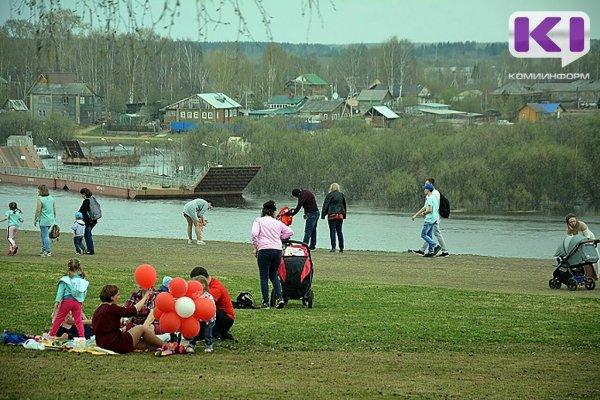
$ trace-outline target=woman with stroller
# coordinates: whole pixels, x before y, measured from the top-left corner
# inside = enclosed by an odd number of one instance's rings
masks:
[[[276,302],[276,307],[281,309],[285,305],[282,294],[282,289],[281,284],[278,278],[278,269],[281,261],[282,253],[282,240],[290,238],[294,233],[290,228],[280,221],[274,218],[276,207],[274,201],[267,201],[263,205],[261,217],[256,219],[253,224],[251,238],[254,249],[253,253],[256,257],[259,270],[262,299],[262,309],[269,309],[269,288],[268,281],[271,281],[275,292]]]
[[[334,182],[330,185],[329,192],[326,197],[323,204],[321,214],[321,219],[327,218],[330,232],[331,248],[330,252],[336,252],[336,235],[339,242],[339,252],[342,253],[344,249],[344,239],[342,231],[343,222],[346,217],[346,200],[344,194],[340,190],[339,184]]]
[[[569,213],[565,218],[565,222],[567,226],[567,235],[571,236],[578,235],[578,234],[592,240],[596,239],[594,234],[589,228],[583,221],[578,220],[575,214]],[[593,275],[590,277],[595,280],[598,280],[598,264],[593,264]],[[591,274],[592,271],[586,271],[587,274]],[[598,249],[595,250],[598,251]]]

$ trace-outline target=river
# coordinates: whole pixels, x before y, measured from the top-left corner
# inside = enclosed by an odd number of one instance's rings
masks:
[[[504,216],[490,215],[471,215],[453,214],[450,218],[441,220],[441,226],[450,254],[472,254],[476,255],[552,259],[555,250],[565,235],[565,226],[563,216],[544,216],[529,214]],[[95,235],[110,235],[130,237],[157,237],[186,239],[186,223],[181,211],[186,200],[128,200],[103,197],[98,199],[102,206],[103,216],[94,230]],[[344,223],[344,234],[347,250],[375,250],[400,252],[419,247],[422,243],[419,237],[423,219],[411,221],[410,214],[390,211],[349,204],[348,218]],[[242,208],[229,208],[217,207],[207,212],[206,217],[210,222],[205,229],[205,239],[209,245],[212,240],[249,243],[252,222],[260,213],[261,204],[269,197],[246,196],[246,205]],[[25,221],[21,229],[34,230],[32,218],[35,211],[37,192],[36,187],[7,184],[0,184],[0,211],[7,211],[9,201],[16,201],[23,212]],[[79,209],[82,199],[78,194],[66,191],[51,191],[52,196],[56,199],[57,219],[64,236],[69,235],[74,213]],[[326,220],[318,220],[318,248],[329,248],[329,232]],[[304,222],[300,214],[294,218],[292,228],[295,232],[294,239],[302,240]],[[581,217],[594,233],[600,234],[600,217]],[[295,205],[295,198],[275,198],[278,207]],[[322,203],[323,198],[318,196],[317,201]]]

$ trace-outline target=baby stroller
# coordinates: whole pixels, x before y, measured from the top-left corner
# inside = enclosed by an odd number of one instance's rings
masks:
[[[309,308],[313,308],[314,297],[314,293],[311,287],[313,278],[314,269],[308,245],[300,241],[286,240],[283,243],[283,253],[281,263],[278,270],[278,276],[282,286],[282,294],[286,305],[289,299],[302,300],[303,304]],[[276,299],[274,290],[271,290],[270,306],[274,308]]]
[[[593,264],[598,262],[599,258],[597,247],[600,240],[592,240],[580,235],[575,235],[566,237],[558,248],[555,254],[557,261],[553,276],[549,281],[549,287],[552,289],[559,289],[563,283],[572,291],[576,291],[579,285],[584,285],[586,289],[593,290],[596,285],[595,281],[588,275],[595,274]]]

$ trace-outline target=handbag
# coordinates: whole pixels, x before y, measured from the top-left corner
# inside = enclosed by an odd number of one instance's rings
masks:
[[[330,221],[343,220],[344,218],[343,214],[339,213],[341,214],[329,214],[328,217],[328,221]]]

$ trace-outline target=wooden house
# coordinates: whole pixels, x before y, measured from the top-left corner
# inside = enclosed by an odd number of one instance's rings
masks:
[[[366,112],[372,107],[381,105],[386,107],[391,108],[394,101],[392,96],[388,89],[381,90],[366,89],[361,91],[357,99],[360,112],[364,114]]]
[[[164,108],[165,114],[164,121],[167,126],[172,126],[173,123],[215,123],[232,124],[236,122],[239,116],[239,111],[242,106],[237,102],[223,93],[200,93],[188,97],[169,105]]]
[[[309,73],[301,75],[294,79],[288,81],[285,86],[286,91],[292,93],[296,96],[324,96],[328,94],[329,86],[327,82],[317,75],[313,73]]]
[[[29,109],[33,118],[40,119],[47,119],[53,114],[60,114],[69,118],[79,125],[89,125],[98,120],[102,112],[103,104],[103,99],[95,93],[93,89],[86,83],[76,82],[76,75],[69,73],[40,74],[28,93],[29,105]]]
[[[315,122],[320,121],[322,127],[328,127],[332,125],[332,122],[343,118],[345,112],[345,101],[342,99],[328,100],[310,99],[299,109],[299,115],[306,118],[308,122]]]
[[[536,122],[542,118],[553,117],[560,118],[560,113],[565,111],[565,110],[560,103],[528,103],[519,109],[518,114],[518,121],[520,122],[527,121],[532,122]]]

